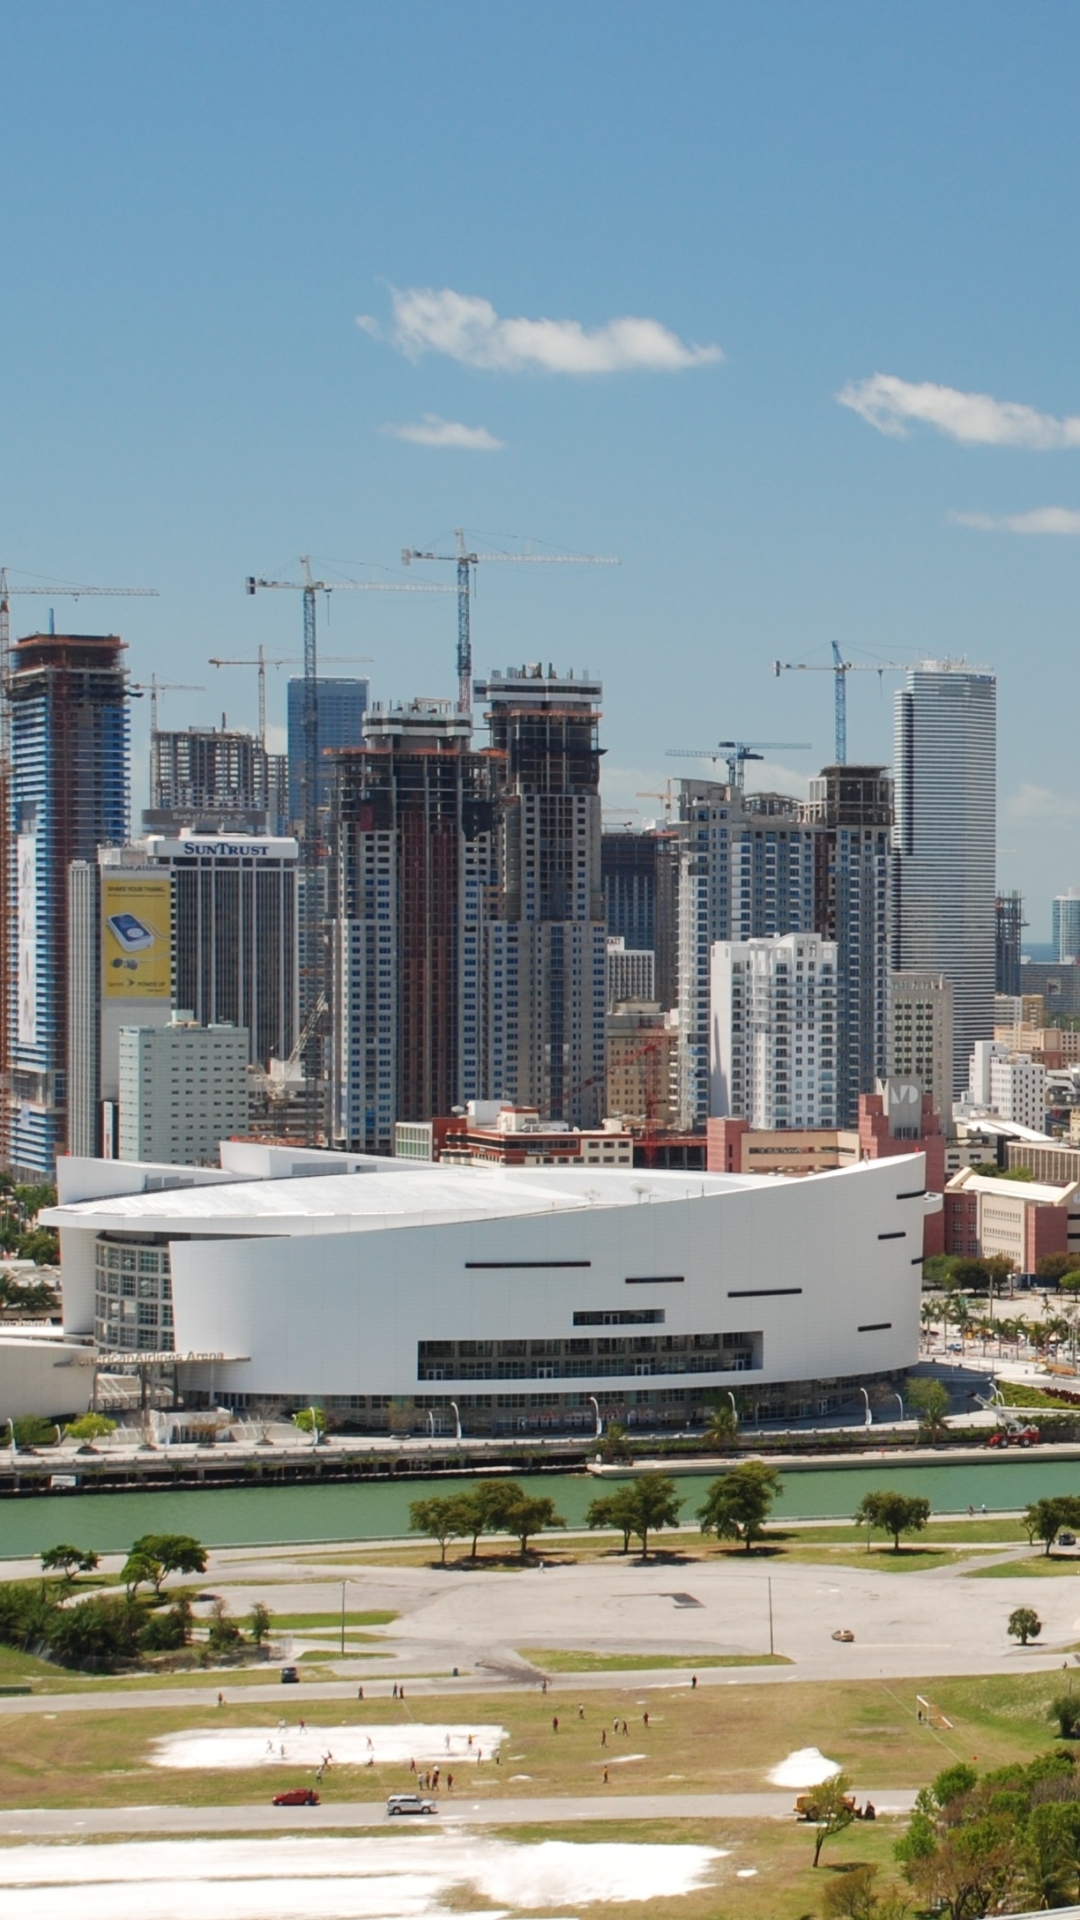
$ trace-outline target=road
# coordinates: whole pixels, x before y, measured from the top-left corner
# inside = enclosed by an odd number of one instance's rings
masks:
[[[311,1808],[276,1808],[267,1802],[240,1806],[31,1809],[0,1812],[0,1839],[83,1839],[97,1835],[189,1835],[302,1832],[378,1827],[477,1825],[482,1826],[556,1825],[599,1821],[792,1819],[794,1793],[784,1792],[714,1795],[625,1795],[460,1801],[440,1806],[437,1820],[389,1822],[384,1802],[342,1802]],[[869,1799],[881,1816],[908,1814],[913,1808],[916,1789],[879,1789],[853,1788],[860,1806]]]

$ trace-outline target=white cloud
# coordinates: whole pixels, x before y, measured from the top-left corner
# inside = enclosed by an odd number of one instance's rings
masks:
[[[427,413],[420,423],[399,425],[387,424],[380,431],[405,442],[428,447],[461,449],[479,451],[500,451],[505,444],[484,427],[470,427],[462,423],[447,420],[435,414]]]
[[[994,515],[975,512],[953,512],[948,517],[954,523],[981,530],[1002,531],[1024,535],[1080,535],[1080,511],[1058,507],[1046,507],[1011,515]]]
[[[930,425],[960,443],[1005,446],[1037,450],[1080,447],[1080,416],[1054,417],[1019,403],[998,400],[987,394],[969,393],[928,382],[912,383],[880,372],[867,380],[849,383],[835,396],[840,404],[851,409],[882,433],[905,438],[910,423]]]
[[[716,362],[724,358],[719,346],[686,343],[657,320],[628,315],[589,330],[576,320],[501,318],[488,300],[447,289],[392,289],[393,343],[410,358],[437,351],[465,365],[490,370],[515,372],[533,370],[570,374],[607,373],[634,370],[674,371]],[[359,316],[358,325],[378,337],[382,331],[371,316]]]
[[[1080,797],[1055,794],[1052,790],[1029,783],[1022,783],[1018,790],[1006,802],[1007,813],[1014,818],[1061,824],[1073,822],[1080,817]]]

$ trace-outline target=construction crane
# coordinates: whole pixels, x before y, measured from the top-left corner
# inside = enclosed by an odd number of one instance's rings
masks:
[[[75,584],[11,586],[7,567],[0,567],[0,899],[5,913],[10,909],[14,868],[13,826],[11,796],[11,723],[10,692],[11,670],[10,602],[13,597],[75,598],[90,597],[158,597],[156,589],[95,587]],[[11,953],[7,937],[0,939],[0,1060],[6,1065],[10,1060]],[[0,1155],[5,1166],[11,1163],[11,1086],[6,1083],[0,1108]]]
[[[772,663],[775,678],[785,671],[827,672],[834,675],[835,727],[835,765],[847,765],[846,698],[846,678],[851,671],[890,672],[904,672],[909,670],[909,665],[889,662],[855,662],[844,659],[837,643],[832,641],[833,663],[793,663],[776,660]]]
[[[669,778],[665,783],[664,789],[654,790],[638,790],[635,797],[648,797],[660,800],[663,804],[666,821],[670,827],[671,817],[674,804],[673,789],[673,781]]]
[[[463,528],[455,531],[456,552],[452,554],[409,548],[402,548],[402,564],[408,566],[414,560],[448,563],[456,566],[458,606],[457,672],[458,685],[457,712],[468,715],[472,709],[472,662],[470,608],[472,570],[481,563],[590,564],[621,565],[618,557],[597,555],[480,552],[467,547]]]
[[[250,596],[263,589],[297,591],[303,594],[303,668],[304,690],[302,721],[304,751],[301,775],[303,839],[302,966],[308,1008],[316,1008],[325,995],[322,975],[321,922],[318,901],[318,675],[316,621],[316,595],[342,591],[438,593],[450,590],[437,586],[417,586],[410,583],[315,579],[308,555],[300,555],[301,581],[286,581],[248,575],[245,589]],[[305,1145],[319,1145],[322,1129],[319,1088],[322,1078],[322,1037],[317,1019],[305,1030],[304,1061],[305,1087]]]
[[[715,748],[699,750],[667,749],[667,757],[680,757],[726,761],[729,785],[736,790],[742,790],[744,783],[744,768],[747,761],[761,761],[765,754],[757,749],[810,751],[812,742],[749,742],[729,740],[718,742]]]
[[[644,1109],[644,1125],[641,1136],[646,1166],[655,1165],[658,1129],[656,1122],[657,1094],[646,1076],[642,1089]],[[666,1035],[657,1034],[652,1039],[619,1059],[618,1066],[622,1069],[635,1064],[664,1047]],[[592,1075],[573,1086],[562,1095],[564,1112],[578,1095],[607,1080],[607,1070],[603,1073]]]
[[[216,668],[255,666],[258,673],[258,740],[264,751],[266,746],[266,670],[267,666],[278,669],[288,665],[301,664],[301,656],[284,656],[268,660],[260,644],[255,656],[231,658],[210,658],[208,663]],[[372,656],[349,656],[323,655],[323,664],[370,664]]]
[[[130,693],[140,695],[148,691],[150,695],[150,727],[152,736],[158,732],[158,697],[161,692],[179,690],[206,690],[201,684],[168,682],[159,679],[153,672],[148,683],[131,683],[128,689]]]

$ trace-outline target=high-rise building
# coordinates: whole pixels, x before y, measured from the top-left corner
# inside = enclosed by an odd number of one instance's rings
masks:
[[[364,726],[369,698],[369,681],[365,678],[320,678],[318,682],[317,745],[318,760],[317,783],[317,804],[320,809],[329,809],[333,798],[335,778],[334,755],[337,751],[359,747],[364,740]],[[303,678],[290,678],[287,687],[288,822],[296,825],[302,820],[303,806],[301,785],[305,754],[303,721],[304,683]]]
[[[601,875],[608,936],[621,938],[628,949],[654,950],[656,941],[656,873],[658,848],[662,843],[654,831],[603,831],[601,841]]]
[[[298,846],[293,839],[195,833],[176,836],[149,835],[134,845],[101,848],[96,860],[75,862],[70,869],[68,1068],[71,1152],[111,1157],[119,1153],[119,1037],[121,1028],[168,1026],[177,1007],[187,1009],[197,1025],[245,1032],[251,1064],[267,1070],[271,1061],[288,1061],[298,1033],[297,930]]]
[[[782,933],[813,931],[814,920],[815,845],[820,828],[804,819],[801,803],[787,796],[748,793],[717,781],[681,780],[678,806],[679,860],[678,889],[679,1124],[686,1129],[703,1128],[710,1110],[710,949],[716,941],[766,939]]]
[[[9,902],[5,936],[9,943],[9,1058],[4,1063],[7,1164],[51,1179],[57,1152],[67,1141],[68,867],[73,860],[94,860],[98,845],[127,839],[130,790],[129,719],[122,641],[114,636],[35,635],[20,641],[12,650],[9,689],[12,747],[10,823],[15,839],[13,898]]]
[[[837,943],[837,1093],[839,1125],[857,1124],[860,1095],[871,1094],[886,1071],[889,942],[888,883],[893,788],[884,767],[845,765],[825,768],[819,778],[812,779],[806,817],[820,828],[815,841],[815,930]]]
[[[595,1126],[603,1103],[606,930],[601,875],[601,825],[598,730],[601,684],[595,679],[531,665],[490,676],[476,691],[488,704],[487,721],[501,779],[496,838],[497,895],[488,929],[488,1093],[518,1106],[535,1106],[544,1119],[563,1119],[583,1127]]]
[[[1065,894],[1054,898],[1052,905],[1052,936],[1055,961],[1059,963],[1074,961],[1080,958],[1080,888],[1069,888]],[[1021,991],[1019,985],[1011,991]]]
[[[715,944],[712,951],[712,986],[710,1090],[712,1116],[744,1119],[752,1128],[768,1129],[837,1126],[838,944],[813,933]]]
[[[607,1038],[606,1115],[636,1129],[669,1127],[672,1119],[672,1085],[676,1032],[669,1015],[655,1002],[632,1000],[611,1008],[606,1020]]]
[[[181,1012],[165,1026],[121,1027],[119,1035],[119,1159],[179,1165],[218,1165],[218,1142],[244,1130],[248,1119],[248,1034],[241,1029],[199,1026]]]
[[[997,994],[1019,995],[1022,991],[1021,972],[1022,931],[1024,926],[1022,897],[1016,890],[997,895],[995,904],[996,918],[996,957],[995,984]]]
[[[268,753],[255,734],[224,727],[220,730],[207,728],[155,732],[151,739],[151,807],[144,819],[145,828],[168,830],[205,823],[208,829],[280,833],[285,822],[287,769],[285,756]]]
[[[606,960],[606,1003],[609,1010],[620,1003],[633,1000],[652,1001],[654,997],[654,955],[652,951],[628,948],[623,938],[609,936],[607,941]]]
[[[171,880],[173,921],[173,1005],[190,1011],[196,1023],[205,1027],[231,1027],[248,1033],[251,1064],[267,1067],[271,1059],[287,1060],[298,1034],[298,843],[289,836],[190,833],[145,836],[142,845],[150,868]]]
[[[953,1092],[958,1095],[966,1085],[968,1060],[975,1042],[992,1036],[995,975],[996,680],[992,674],[930,661],[908,671],[905,686],[895,697],[895,824],[893,833],[891,963],[893,971],[943,974],[952,982],[954,1002]]]
[[[418,701],[399,707],[375,707],[367,718],[365,746],[338,754],[334,814],[335,1134],[344,1146],[390,1153],[397,1121],[427,1121],[483,1094],[485,1042],[484,923],[493,880],[493,835],[496,764],[491,755],[471,749],[471,721],[439,701]]]
[[[976,1042],[971,1054],[965,1105],[976,1112],[990,1112],[1005,1120],[1041,1132],[1045,1131],[1047,1098],[1046,1069],[1042,1063],[1033,1061],[1030,1054],[1015,1051],[1006,1043],[990,1040]]]
[[[889,977],[888,1074],[893,1079],[917,1084],[925,1095],[930,1096],[944,1135],[953,1134],[953,990],[951,981],[943,974],[893,973]]]

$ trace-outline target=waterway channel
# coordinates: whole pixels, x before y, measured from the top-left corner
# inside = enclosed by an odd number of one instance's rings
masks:
[[[441,1478],[398,1482],[119,1493],[28,1495],[0,1501],[0,1559],[33,1556],[61,1539],[98,1552],[123,1551],[142,1533],[163,1530],[191,1533],[209,1546],[296,1544],[400,1537],[408,1532],[410,1501],[449,1491],[462,1482]],[[776,1518],[849,1518],[865,1492],[887,1488],[928,1497],[933,1513],[1021,1509],[1037,1497],[1080,1492],[1080,1460],[1027,1458],[968,1463],[903,1466],[892,1464],[802,1470],[788,1474],[774,1510]],[[582,1526],[588,1505],[601,1489],[591,1475],[519,1476],[529,1491],[550,1495],[569,1526]],[[679,1475],[685,1518],[692,1518],[713,1475]]]

